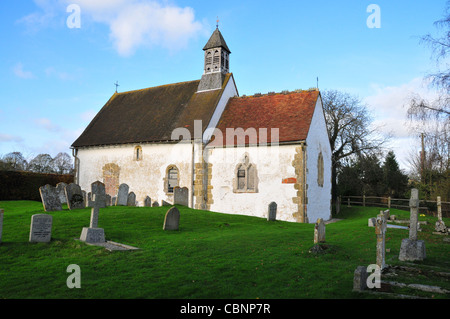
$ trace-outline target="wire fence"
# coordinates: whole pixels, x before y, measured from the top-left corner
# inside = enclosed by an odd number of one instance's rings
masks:
[[[348,207],[356,205],[362,206],[375,207],[381,207],[394,208],[402,210],[410,210],[409,199],[403,199],[397,198],[385,197],[367,196],[363,195],[361,196],[343,196],[338,198],[337,204],[339,205],[339,210],[341,205],[347,205]],[[435,201],[431,200],[419,200],[419,211],[421,214],[425,214],[438,217],[438,211],[440,210],[443,217],[450,217],[450,202],[441,201],[439,197]]]

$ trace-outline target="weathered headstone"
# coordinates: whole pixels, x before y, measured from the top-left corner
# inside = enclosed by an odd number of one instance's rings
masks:
[[[112,204],[112,199],[110,195],[108,194],[106,194],[106,206],[111,206]]]
[[[156,201],[154,201],[152,205],[152,207],[159,207],[160,206],[158,202]]]
[[[189,206],[189,191],[187,187],[175,187],[174,190],[174,204],[177,204],[185,206]]]
[[[268,213],[267,220],[270,221],[274,221],[276,220],[277,208],[277,204],[275,202],[271,202],[268,206]]]
[[[97,201],[99,202],[98,204],[100,208],[104,208],[107,206],[106,203],[106,193],[105,184],[99,181],[96,181],[91,184],[91,197],[94,195],[96,195]],[[89,207],[93,207],[93,203],[92,201],[91,204],[92,206]]]
[[[98,219],[101,202],[95,194],[93,196],[93,207],[91,211],[90,227],[83,227],[81,235],[79,240],[89,243],[101,243],[105,241],[104,229],[98,227]]]
[[[117,197],[115,196],[111,198],[111,206],[116,206],[117,204]]]
[[[58,211],[62,210],[62,206],[60,201],[59,194],[57,191],[56,187],[52,186],[48,184],[40,187],[39,190],[42,201],[44,208],[44,210],[48,212],[53,211]]]
[[[444,234],[447,234],[448,232],[448,228],[446,226],[444,221],[442,220],[437,220],[435,224],[435,228],[436,232]]]
[[[179,210],[175,207],[171,207],[166,213],[163,227],[164,230],[178,230],[179,228],[180,214]]]
[[[89,193],[84,193],[85,203],[86,208],[89,207],[93,207],[92,194],[91,192],[87,192]]]
[[[85,202],[84,198],[83,193],[80,186],[74,183],[70,183],[70,184],[66,186],[65,191],[66,195],[66,199],[68,207],[70,210],[77,209],[81,209],[85,208]]]
[[[325,224],[322,218],[318,218],[314,229],[314,243],[316,244],[325,242]]]
[[[384,214],[381,212],[376,219],[375,228],[376,238],[377,236],[376,264],[381,268],[379,269],[384,269],[386,265],[385,264],[385,237],[387,226],[387,222]]]
[[[31,222],[29,240],[31,242],[48,242],[51,240],[52,224],[52,216],[47,214],[36,214],[32,215]]]
[[[151,198],[148,196],[147,195],[144,201],[144,207],[151,207],[152,205]]]
[[[3,222],[4,210],[2,209],[0,209],[0,244],[2,241],[2,236]]]
[[[173,204],[169,204],[171,203],[164,201],[166,200],[162,200],[161,202],[161,206],[170,206]]]
[[[56,185],[56,190],[59,196],[59,197],[61,204],[63,204],[67,203],[66,198],[65,192],[65,188],[67,185],[66,183],[62,182],[61,182]]]
[[[426,253],[425,242],[422,240],[417,240],[418,216],[419,200],[418,193],[418,189],[411,189],[410,208],[410,225],[409,238],[402,240],[399,256],[399,260],[404,261],[411,261],[422,260],[426,258]]]
[[[357,291],[359,292],[367,289],[367,283],[368,275],[367,268],[364,266],[358,266],[355,271],[354,274],[353,287],[353,291]]]
[[[119,185],[118,193],[116,203],[117,206],[127,206],[128,195],[129,191],[129,187],[128,185],[123,183]]]
[[[136,206],[136,196],[134,192],[130,192],[128,195],[127,202],[127,206]]]
[[[376,218],[374,217],[370,218],[368,220],[368,226],[371,227],[375,227],[376,223]]]

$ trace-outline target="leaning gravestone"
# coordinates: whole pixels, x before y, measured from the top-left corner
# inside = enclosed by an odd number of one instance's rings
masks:
[[[58,194],[61,204],[63,204],[67,203],[66,200],[65,191],[65,187],[66,189],[67,184],[63,182],[61,182],[56,185],[56,190]]]
[[[325,224],[322,218],[318,218],[314,229],[314,243],[316,244],[325,242]]]
[[[419,198],[417,189],[412,189],[411,191],[410,206],[410,225],[409,238],[402,240],[399,256],[399,260],[404,261],[411,261],[422,260],[426,258],[426,253],[425,242],[422,240],[417,240],[418,216]]]
[[[171,203],[164,201],[166,200],[162,200],[161,202],[161,206],[170,206],[173,204],[169,204]]]
[[[0,244],[2,240],[2,234],[3,222],[4,210],[2,209],[0,209]]]
[[[275,221],[276,219],[277,208],[277,204],[275,202],[271,202],[268,207],[268,213],[267,220],[270,221]]]
[[[183,188],[177,187],[175,187],[174,190],[174,204],[177,204],[185,206],[189,206],[189,191],[187,187],[181,187]]]
[[[54,211],[58,211],[62,210],[62,206],[60,201],[59,194],[56,188],[48,184],[40,187],[39,190],[43,205],[46,212]]]
[[[70,184],[66,186],[65,191],[66,195],[66,199],[68,207],[70,210],[77,209],[81,209],[85,208],[85,202],[84,198],[83,193],[80,186],[74,183],[70,183]]]
[[[51,240],[52,222],[52,216],[47,214],[37,214],[33,215],[32,214],[31,223],[29,241],[32,242],[48,242]]]
[[[144,201],[144,207],[151,207],[152,205],[151,198],[148,196],[147,195]]]
[[[128,196],[129,190],[129,186],[126,184],[124,183],[119,185],[118,193],[116,202],[116,206],[127,206]]]
[[[127,202],[127,206],[136,206],[136,196],[134,192],[130,192],[128,195]]]
[[[104,208],[107,206],[106,199],[106,191],[105,184],[99,181],[98,181],[91,183],[91,198],[92,198],[94,194],[95,194],[97,199],[99,202],[98,204],[100,208]],[[93,203],[92,199],[91,200],[91,206],[89,207],[93,207]]]
[[[175,207],[171,207],[166,213],[163,227],[164,230],[178,230],[179,228],[180,214],[179,210]]]
[[[79,240],[89,243],[101,243],[105,242],[104,229],[98,227],[98,218],[101,202],[98,197],[94,193],[93,200],[93,206],[91,210],[91,214],[90,225],[89,227],[83,227],[81,235]]]

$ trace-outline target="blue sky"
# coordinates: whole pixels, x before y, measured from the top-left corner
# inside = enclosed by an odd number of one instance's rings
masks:
[[[115,91],[114,83],[118,80],[120,92],[165,84],[199,79],[203,71],[203,47],[214,30],[218,15],[220,29],[231,51],[230,68],[234,75],[240,95],[315,87],[318,76],[320,89],[337,89],[360,97],[368,106],[374,118],[374,125],[384,125],[382,132],[392,131],[394,138],[390,146],[395,152],[402,168],[408,169],[407,157],[419,147],[405,124],[407,99],[413,91],[431,98],[435,93],[428,90],[423,81],[424,76],[435,69],[430,49],[420,42],[420,37],[428,33],[436,34],[437,30],[433,23],[444,16],[445,0],[391,1],[362,0],[332,1],[254,1],[232,0],[223,1],[151,0],[1,0],[0,5],[0,25],[3,31],[0,37],[0,156],[16,150],[29,158],[41,153],[48,153],[53,156],[62,151],[71,154],[70,146]],[[376,4],[380,10],[380,28],[368,28],[367,21],[372,12],[366,12],[369,4]],[[75,11],[67,10],[71,4],[76,4],[80,10],[79,19],[80,27],[71,28],[67,21]]]

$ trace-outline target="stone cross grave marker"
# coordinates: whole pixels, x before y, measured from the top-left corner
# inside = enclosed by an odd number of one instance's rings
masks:
[[[177,204],[185,206],[189,206],[189,191],[187,187],[181,187],[183,188],[177,187],[175,187],[174,190],[174,204]]]
[[[36,214],[32,215],[31,222],[29,240],[31,242],[50,242],[51,238],[52,226],[52,216],[47,214]]]
[[[276,219],[277,210],[277,206],[276,202],[271,202],[268,206],[268,215],[267,220],[270,221],[275,221]]]
[[[136,196],[134,192],[130,192],[128,195],[127,200],[127,206],[136,206]]]
[[[422,260],[426,258],[426,253],[425,242],[422,240],[417,240],[419,198],[417,189],[411,189],[410,208],[410,223],[409,238],[403,239],[401,245],[399,256],[399,260],[404,261],[411,261]]]
[[[442,205],[441,198],[439,195],[437,198],[437,208],[438,220],[442,220]]]
[[[70,210],[77,209],[81,209],[85,208],[85,200],[80,186],[74,183],[70,183],[70,184],[66,186],[65,191],[66,195],[66,199],[68,207]]]
[[[128,195],[129,191],[129,187],[127,184],[123,183],[119,185],[116,206],[127,206]]]
[[[63,204],[67,203],[66,198],[65,191],[65,187],[66,189],[67,184],[63,182],[61,182],[56,185],[56,190],[59,196],[59,197],[61,204]]]
[[[2,236],[3,222],[4,210],[2,209],[0,209],[0,244],[2,241]]]
[[[101,243],[105,242],[104,229],[98,227],[98,220],[101,203],[98,196],[95,193],[93,196],[93,206],[91,210],[90,226],[83,228],[81,233],[80,240],[89,243]]]
[[[99,208],[104,208],[107,206],[106,203],[106,191],[105,184],[99,181],[96,181],[91,184],[91,205],[93,205],[93,200],[92,202],[93,195],[97,195],[96,196],[98,203]]]
[[[180,214],[179,210],[175,207],[171,207],[166,213],[163,227],[164,230],[178,230],[179,228]]]
[[[379,269],[384,269],[386,265],[385,264],[385,237],[387,226],[387,221],[382,211],[377,217],[376,219],[375,226],[375,231],[377,239],[376,262],[376,264],[381,268]]]
[[[152,205],[151,198],[148,196],[147,195],[144,201],[144,207],[151,207]]]
[[[52,186],[48,184],[39,188],[39,191],[44,208],[45,212],[56,211],[61,211],[62,207],[58,191],[57,191],[56,187]]]
[[[314,244],[326,242],[325,241],[325,224],[322,218],[318,218],[314,229]]]

